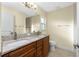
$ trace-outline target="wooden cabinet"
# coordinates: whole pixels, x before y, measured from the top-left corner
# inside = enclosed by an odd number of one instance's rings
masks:
[[[36,49],[36,42],[34,42],[21,48],[15,50],[9,53],[9,56],[14,57],[22,56],[26,55],[31,51],[29,50]]]
[[[45,37],[36,41],[29,44],[21,47],[12,51],[9,52],[1,56],[6,57],[38,57],[47,56],[49,51],[49,37],[47,37],[49,36]]]
[[[23,57],[35,57],[36,53],[36,50],[34,49],[30,49],[27,54],[27,51],[26,53],[21,55]]]
[[[10,57],[19,57],[20,55],[20,57],[24,56],[28,56],[28,54],[34,51],[35,49],[36,51],[36,42],[32,42],[32,43],[25,46],[19,48],[8,53],[1,56]]]
[[[9,56],[8,52],[7,54],[2,55],[2,57],[8,57]]]
[[[48,56],[49,48],[49,37],[45,37],[43,40],[43,56]]]
[[[43,44],[43,40],[41,39],[42,40],[38,40],[37,43],[36,55],[37,57],[41,57],[42,55]]]

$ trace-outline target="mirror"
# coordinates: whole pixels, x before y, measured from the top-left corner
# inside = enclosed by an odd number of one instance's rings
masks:
[[[24,24],[24,26],[21,25],[21,26],[15,26],[15,38],[17,36],[17,38],[22,38],[22,35],[24,38],[25,34],[29,36],[29,35],[39,34],[39,33],[42,33],[43,31],[45,31],[46,28],[46,20],[43,17],[40,17],[39,15],[35,15],[35,16],[27,17],[25,18],[25,20],[24,20],[25,22],[23,23]],[[18,24],[17,25],[18,25]],[[24,36],[23,35],[24,35]],[[16,39],[16,38],[15,39]]]
[[[42,32],[46,30],[46,21],[44,17],[40,16],[39,10],[37,10],[35,9],[37,8],[33,8],[36,10],[30,9],[32,8],[28,8],[23,5],[20,4],[23,4],[18,2],[16,3],[6,2],[1,4],[3,5],[1,6],[2,8],[1,14],[2,12],[1,18],[2,16],[1,23],[1,34],[2,44],[0,45],[2,45],[1,49],[2,47],[1,53],[3,54],[10,50],[11,49],[12,49],[9,44],[13,43],[14,42],[18,41],[18,39],[24,38],[31,35],[38,35],[42,33]]]

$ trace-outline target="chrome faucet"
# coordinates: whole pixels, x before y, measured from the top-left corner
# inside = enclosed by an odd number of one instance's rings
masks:
[[[14,32],[9,33],[13,36],[14,40],[18,39],[17,38],[17,34],[18,33]]]
[[[14,40],[18,39],[17,38],[17,34],[18,33],[14,32]]]

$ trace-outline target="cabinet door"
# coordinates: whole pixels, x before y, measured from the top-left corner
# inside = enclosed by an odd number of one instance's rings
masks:
[[[42,39],[41,39],[37,41],[37,48],[42,47]]]
[[[42,44],[42,39],[41,39],[37,41],[37,50],[36,55],[37,57],[41,57],[42,55],[42,47],[43,49]]]
[[[49,37],[48,36],[44,38],[43,41],[43,56],[48,56],[49,48]]]
[[[36,56],[38,57],[42,57],[42,47],[38,47],[40,48],[37,48]]]

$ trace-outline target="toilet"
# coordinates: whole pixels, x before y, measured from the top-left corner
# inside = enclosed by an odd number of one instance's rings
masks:
[[[49,42],[50,42],[50,50],[54,50],[55,52],[56,46],[56,33],[54,32],[53,31],[52,36]]]
[[[56,48],[56,42],[52,40],[50,40],[50,50],[55,50]]]

